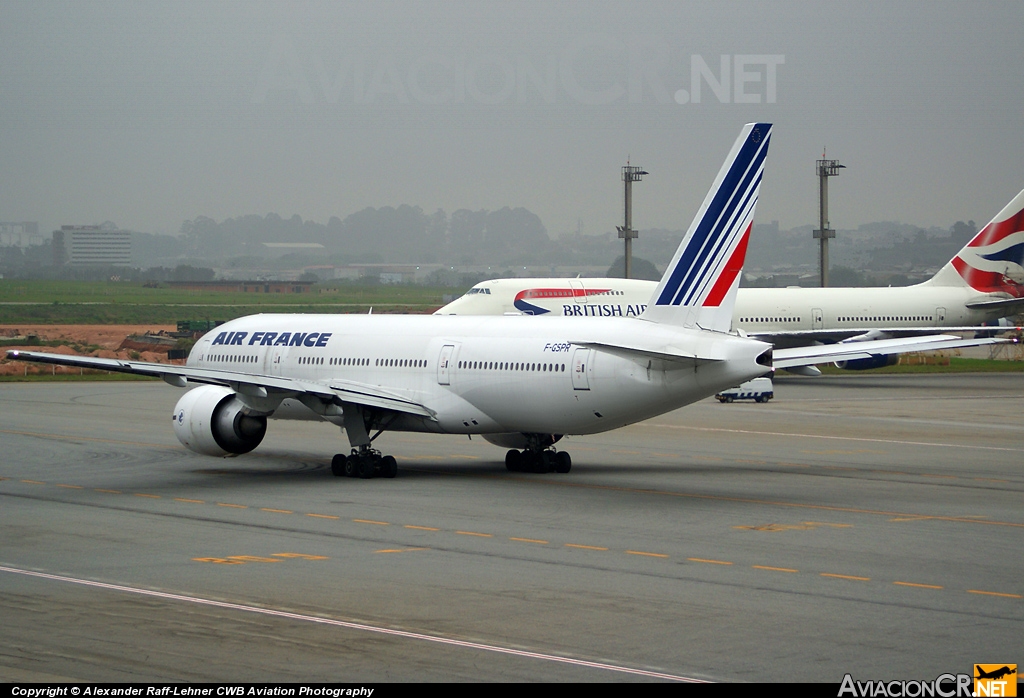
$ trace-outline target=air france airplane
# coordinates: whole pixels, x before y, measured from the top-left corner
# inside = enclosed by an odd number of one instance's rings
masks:
[[[10,358],[157,376],[174,386],[201,385],[182,395],[171,416],[176,436],[188,449],[211,456],[243,455],[257,447],[265,436],[268,417],[321,419],[344,428],[352,451],[333,456],[334,475],[395,477],[397,461],[373,448],[373,441],[385,430],[479,435],[508,450],[505,463],[509,470],[569,472],[570,455],[553,447],[563,436],[599,433],[662,414],[773,370],[772,346],[728,331],[771,134],[770,123],[745,125],[639,322],[626,318],[504,317],[264,314],[233,319],[198,340],[185,366],[15,351],[7,352]],[[821,352],[857,357],[862,348],[816,349],[775,357],[775,366],[814,361]],[[930,337],[931,347],[957,340],[949,337]]]
[[[738,289],[733,328],[781,348],[824,342],[873,340],[947,331],[979,331],[1009,315],[1024,311],[1024,194],[1023,190],[930,280],[914,286],[893,288],[794,288]],[[472,315],[513,313],[581,317],[641,317],[657,282],[628,279],[596,278],[516,278],[484,281],[439,310],[437,314]],[[841,368],[857,369],[873,368],[894,363],[897,354],[878,355],[871,358],[837,362]]]

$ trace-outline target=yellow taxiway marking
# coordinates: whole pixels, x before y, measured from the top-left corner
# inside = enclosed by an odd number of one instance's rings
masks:
[[[447,457],[451,458],[471,460],[480,460],[481,456],[458,454],[452,454]]]
[[[161,498],[161,496],[157,495],[142,493],[134,493],[134,496],[148,498]]]
[[[241,560],[232,560],[223,558],[205,557],[198,557],[196,558],[192,558],[193,561],[206,562],[217,564],[245,564],[245,562]]]
[[[330,515],[326,515],[313,513],[307,513],[306,516],[310,517],[336,520],[341,518],[338,516]]]
[[[21,481],[22,483],[31,484],[35,484],[42,485],[47,484],[44,482],[31,480],[23,479]]]
[[[509,540],[514,541],[548,545],[549,541],[544,540],[524,538],[514,537],[509,537]]]
[[[184,498],[175,498],[173,500],[188,503],[194,503],[201,504],[206,502],[204,500],[200,500]]]
[[[605,547],[594,546],[579,544],[566,543],[564,547],[568,547],[580,549],[600,551],[607,551],[610,549]]]
[[[733,563],[728,561],[724,561],[712,559],[697,558],[693,557],[690,557],[686,559],[693,562],[713,564],[722,565],[733,565]]]
[[[765,524],[753,526],[733,526],[734,529],[755,531],[770,532],[797,530],[812,530],[815,526],[801,525],[773,524]]]
[[[493,537],[493,534],[475,532],[463,531],[455,531],[456,534],[488,538]]]
[[[934,589],[939,590],[944,588],[942,586],[898,581],[894,581],[894,585],[904,586],[918,588]]]
[[[374,551],[374,553],[399,553],[416,551],[429,550],[429,548],[419,547],[414,548],[390,549],[383,549]]]
[[[757,569],[772,571],[784,572],[791,573],[798,573],[799,571],[795,569],[789,568],[785,568],[769,566],[756,565],[752,565],[752,568]]]
[[[405,525],[404,528],[409,529],[415,530],[432,531],[436,532],[442,530],[434,527],[421,526],[413,525]]]
[[[238,555],[234,556],[227,556],[226,559],[233,560],[237,560],[243,562],[253,562],[276,563],[282,562],[282,560],[271,557],[244,555]]]
[[[82,486],[63,484],[57,484],[56,486],[58,487],[72,489],[84,489],[84,487]]]
[[[294,512],[289,510],[285,510],[270,508],[261,508],[261,511],[271,512],[272,513],[293,514]]]
[[[329,559],[329,557],[320,555],[314,555],[299,553],[287,553],[276,553],[270,554],[274,557],[289,558],[309,560],[324,560]]]
[[[390,525],[389,522],[385,522],[373,520],[355,519],[351,521],[358,523],[370,524],[375,525],[381,525],[383,526]]]
[[[968,589],[968,593],[1001,597],[1010,598],[1014,598],[1019,599],[1024,598],[1024,596],[1017,594],[1004,593],[987,591],[980,590]]]
[[[667,558],[670,557],[666,554],[662,554],[650,552],[639,551],[629,550],[624,550],[626,554],[643,556],[661,558]]]
[[[249,507],[246,505],[241,505],[228,503],[224,503],[218,502],[217,504],[218,506],[243,509]]]
[[[821,573],[820,576],[832,578],[852,580],[859,581],[870,581],[870,577],[863,577],[830,573]]]
[[[925,473],[921,473],[920,476],[923,477],[935,478],[946,479],[958,479],[958,476],[951,475],[931,474]]]
[[[119,494],[123,493],[122,492],[117,490],[107,489],[95,488],[94,491],[106,493]]]

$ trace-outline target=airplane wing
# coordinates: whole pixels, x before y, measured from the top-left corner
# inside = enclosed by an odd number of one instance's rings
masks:
[[[160,378],[171,385],[186,388],[186,382],[226,386],[238,393],[257,398],[289,398],[307,395],[331,404],[346,402],[372,408],[385,409],[434,419],[436,414],[410,396],[355,381],[331,379],[328,383],[218,369],[199,368],[168,364],[12,350],[7,352],[7,358],[27,361],[119,372]]]
[[[863,336],[870,340],[926,336],[956,332],[990,333],[1003,332],[1022,329],[1010,326],[947,326],[945,327],[891,328],[816,329],[810,330],[748,332],[746,336],[770,343],[779,348],[797,347],[818,342],[840,342],[856,337]]]
[[[773,365],[777,369],[806,366],[822,363],[870,358],[880,355],[970,347],[1007,342],[1012,340],[993,338],[965,339],[950,335],[931,335],[923,337],[912,337],[806,346],[775,349],[773,353]]]

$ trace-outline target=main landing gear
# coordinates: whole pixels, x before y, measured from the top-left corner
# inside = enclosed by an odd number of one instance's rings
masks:
[[[564,451],[556,452],[550,449],[540,450],[527,449],[522,451],[512,449],[507,452],[505,460],[507,471],[515,472],[550,473],[548,472],[567,473],[571,470],[571,459],[568,453]]]
[[[383,456],[380,451],[364,446],[357,449],[353,448],[351,455],[337,454],[333,457],[331,467],[332,474],[337,477],[344,476],[365,479],[377,477],[394,478],[398,469],[396,459],[391,455]]]

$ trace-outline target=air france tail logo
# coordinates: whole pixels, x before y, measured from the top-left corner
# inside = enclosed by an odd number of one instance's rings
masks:
[[[742,268],[770,138],[771,124],[756,124],[737,152],[728,170],[704,205],[699,218],[691,228],[686,245],[678,253],[654,303],[663,305],[718,307],[734,284]]]
[[[551,298],[555,299],[574,298],[585,298],[589,296],[607,293],[610,289],[586,289],[581,288],[558,288],[528,289],[518,292],[514,298],[513,304],[516,309],[524,314],[539,315],[551,312],[550,310],[529,302],[525,299],[540,299]],[[572,312],[567,312],[566,315],[572,315]]]
[[[249,332],[242,331],[238,332],[222,332],[212,341],[212,345],[233,345],[240,346],[244,345],[310,347],[325,347],[333,333],[301,332],[253,332],[250,338]]]
[[[1005,220],[990,222],[952,261],[953,266],[967,284],[977,291],[985,293],[1005,293],[1016,298],[1024,297],[1024,220],[1024,208]]]

